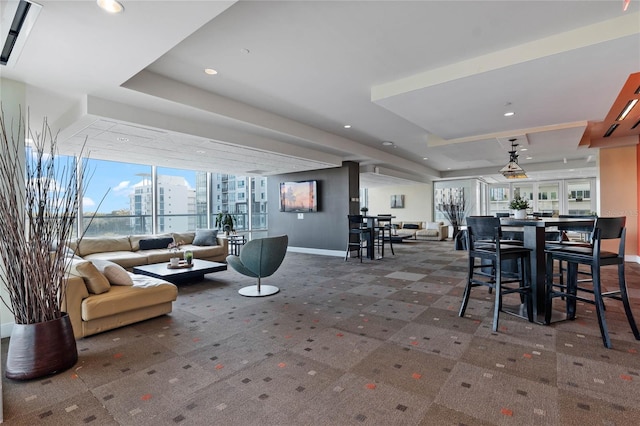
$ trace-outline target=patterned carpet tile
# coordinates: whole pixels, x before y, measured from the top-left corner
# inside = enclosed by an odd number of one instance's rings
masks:
[[[428,325],[454,331],[470,334],[474,334],[478,328],[483,323],[482,319],[478,319],[462,318],[458,316],[458,310],[445,310],[433,307],[430,307],[412,321],[415,323]]]
[[[399,330],[405,326],[408,322],[398,319],[365,313],[361,313],[339,322],[334,325],[335,328],[341,330],[357,335],[364,336],[385,341],[395,334]]]
[[[427,307],[422,305],[394,300],[388,298],[386,299],[382,299],[361,310],[362,312],[406,321],[411,321],[427,309]]]
[[[431,306],[432,303],[440,297],[440,295],[421,292],[417,291],[413,291],[408,289],[403,289],[386,297],[386,299],[391,300],[395,300],[407,303],[426,306]]]
[[[637,407],[630,407],[622,405],[616,402],[610,402],[592,398],[576,392],[568,390],[559,390],[559,398],[558,403],[560,412],[558,424],[570,426],[581,426],[598,424],[607,425],[629,426],[638,424],[638,420],[640,417],[640,411]]]
[[[640,408],[640,367],[634,368],[612,364],[606,362],[589,360],[579,357],[558,354],[558,388],[569,391],[577,391],[588,396],[631,408]]]
[[[429,398],[405,391],[384,383],[377,383],[373,380],[348,373],[341,377],[315,398],[312,404],[307,405],[289,424],[294,425],[312,424],[325,425],[405,425],[417,424],[424,416],[430,402]]]
[[[495,425],[494,423],[482,421],[477,418],[467,415],[463,413],[446,407],[436,403],[432,403],[429,408],[424,418],[418,426],[432,426],[436,425],[441,426],[459,426],[463,425],[468,426],[491,426]]]
[[[431,398],[435,397],[447,379],[456,362],[439,356],[426,353],[413,349],[391,344],[383,344],[349,371],[364,378],[373,379],[375,383],[385,383],[402,390]]]
[[[139,418],[153,418],[155,414],[170,405],[179,403],[208,385],[215,382],[215,376],[186,358],[177,356],[166,361],[158,363],[146,369],[93,389],[93,393],[120,424],[132,424],[137,423]]]
[[[398,344],[403,347],[452,359],[460,359],[467,349],[472,339],[471,335],[455,330],[450,330],[423,324],[410,323],[400,330],[388,340]]]
[[[523,379],[494,369],[458,362],[452,371],[448,380],[436,398],[435,402],[451,409],[492,424],[537,425],[554,425],[559,424],[557,396],[558,392],[555,387],[535,381]]]
[[[382,298],[386,297],[398,291],[398,290],[392,287],[382,285],[368,284],[364,284],[357,287],[353,288],[348,291],[353,293]]]
[[[85,391],[62,401],[50,404],[45,407],[33,412],[23,412],[4,424],[27,425],[36,425],[51,426],[91,424],[109,426],[122,424],[116,421],[108,410],[95,397],[91,392]],[[5,418],[8,418],[7,412],[5,410]]]
[[[312,338],[307,339],[290,348],[290,351],[337,368],[347,370],[359,362],[371,352],[383,343],[378,340],[352,333],[347,332],[334,328],[327,328]]]
[[[558,372],[557,367],[556,352],[541,350],[510,343],[477,337],[473,338],[461,360],[477,366],[531,381],[552,386],[556,386]]]

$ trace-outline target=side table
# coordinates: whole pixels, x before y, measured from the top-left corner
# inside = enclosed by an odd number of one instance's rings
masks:
[[[239,255],[241,247],[245,245],[247,241],[245,235],[230,235],[226,238],[228,239],[229,253],[235,255]]]

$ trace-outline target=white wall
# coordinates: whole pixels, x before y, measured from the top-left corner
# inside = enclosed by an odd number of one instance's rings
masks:
[[[368,214],[372,215],[390,213],[397,217],[393,221],[432,221],[433,201],[433,188],[432,184],[417,183],[410,185],[388,186],[368,188],[369,206]],[[404,195],[404,208],[390,208],[390,203],[391,195]]]

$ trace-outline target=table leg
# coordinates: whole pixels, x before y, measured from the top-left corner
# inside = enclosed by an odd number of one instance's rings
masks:
[[[530,273],[530,277],[533,295],[533,303],[534,321],[543,323],[545,311],[545,287],[546,277],[545,242],[545,228],[536,226],[524,226],[524,246],[532,250],[530,260],[531,264]]]

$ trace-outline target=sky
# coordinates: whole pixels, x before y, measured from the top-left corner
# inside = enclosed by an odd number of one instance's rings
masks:
[[[110,213],[116,210],[130,209],[129,195],[133,190],[133,186],[147,176],[151,176],[151,166],[127,163],[123,163],[88,159],[87,174],[88,183],[85,182],[85,192],[83,202],[83,208],[84,212]],[[191,188],[195,188],[195,171],[164,168],[158,167],[157,174],[162,175],[183,176],[187,181]],[[104,201],[100,204],[104,196]]]

